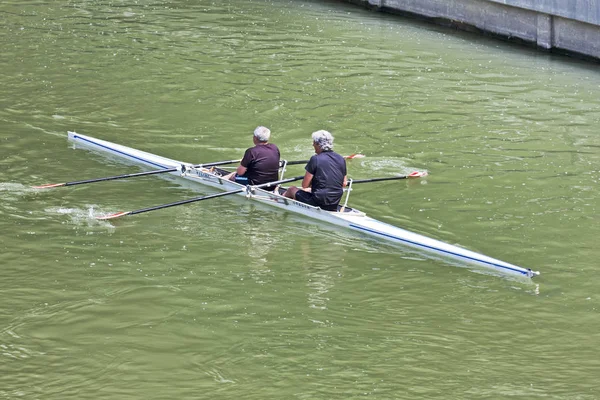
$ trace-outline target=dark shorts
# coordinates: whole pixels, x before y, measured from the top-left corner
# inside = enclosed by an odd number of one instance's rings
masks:
[[[296,193],[295,198],[297,201],[317,207],[319,207],[324,210],[329,211],[337,211],[337,205],[321,205],[316,202],[312,193],[301,190],[298,190]]]
[[[235,178],[235,182],[239,184],[246,185],[250,184],[249,183],[249,181],[247,177],[243,176],[238,176],[236,173]]]
[[[239,184],[246,185],[252,184],[247,177],[243,176],[239,176],[236,174],[235,178],[235,182]],[[275,187],[273,186],[271,187],[266,187],[262,188],[263,190],[268,191],[274,191]]]

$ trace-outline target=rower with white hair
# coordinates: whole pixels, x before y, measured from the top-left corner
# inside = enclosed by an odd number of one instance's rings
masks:
[[[311,205],[319,207],[324,210],[331,211],[336,211],[343,194],[343,189],[347,183],[347,173],[345,159],[340,155],[333,151],[333,142],[334,138],[330,132],[324,130],[320,130],[312,133],[313,146],[316,154],[312,156],[305,168],[306,172],[302,182],[302,188],[291,186],[284,194],[284,196]]]
[[[257,185],[278,180],[278,174],[280,158],[280,152],[278,148],[275,144],[269,143],[271,133],[269,129],[263,126],[259,126],[254,130],[253,137],[254,147],[248,148],[245,152],[244,156],[235,172],[228,175],[224,178],[243,184]]]

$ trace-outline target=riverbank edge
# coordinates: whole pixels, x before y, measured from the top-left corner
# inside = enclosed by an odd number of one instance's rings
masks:
[[[541,50],[570,56],[592,62],[600,63],[600,0],[578,0],[573,9],[556,9],[540,7],[523,0],[505,0],[501,3],[491,0],[339,0],[374,10],[424,20],[439,25],[465,31],[472,32],[525,45],[536,47]]]

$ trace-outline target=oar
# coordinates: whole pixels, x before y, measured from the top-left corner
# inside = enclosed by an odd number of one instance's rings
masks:
[[[83,180],[68,182],[64,183],[48,184],[37,186],[33,186],[33,188],[40,189],[59,187],[66,186],[71,186],[90,183],[113,180],[144,176],[165,173],[185,170],[186,167],[183,163],[181,166],[174,168],[170,168],[166,169],[143,172],[106,177]],[[194,165],[194,168],[215,166],[235,163],[242,160],[236,160],[220,161],[209,163]]]
[[[347,156],[343,156],[344,158],[345,159],[349,159],[349,160],[357,158],[363,158],[366,156],[364,155],[359,153],[355,153]],[[285,164],[287,165],[290,165],[305,164],[309,162],[309,160],[300,160],[296,161],[289,161]]]
[[[376,182],[380,181],[395,180],[407,179],[418,178],[423,177],[428,175],[427,172],[415,171],[407,175],[401,176],[387,177],[379,178],[375,178],[356,180],[352,180],[352,184],[361,183]]]
[[[166,173],[185,170],[186,165],[182,164],[180,167],[158,170],[112,176],[61,183],[47,184],[32,187],[36,189],[45,189],[58,187],[71,186],[106,181],[130,178],[144,176]],[[230,160],[207,163],[195,165],[191,166],[194,168],[205,167],[209,167],[236,163],[242,161],[239,159],[234,160]],[[309,160],[301,160],[297,161],[291,161],[287,163],[287,165],[306,164]],[[344,156],[345,159],[361,158],[365,156],[361,154],[353,154],[349,156]]]
[[[188,199],[142,209],[126,212],[120,212],[104,216],[96,217],[96,219],[103,220],[112,219],[128,215],[132,215],[175,206],[221,197],[242,192],[248,189],[246,187],[230,191]],[[296,176],[298,177],[289,178],[277,181],[251,186],[251,188],[266,188],[275,186],[281,184],[295,181],[303,179],[305,176]]]
[[[347,193],[344,203],[340,209],[340,213],[344,211],[347,205],[349,198],[350,191],[352,190],[352,185],[356,183],[363,183],[384,181],[393,180],[410,179],[423,177],[428,175],[426,171],[423,172],[419,171],[415,171],[407,175],[390,177],[375,178],[356,180],[350,180],[348,187],[344,189]]]

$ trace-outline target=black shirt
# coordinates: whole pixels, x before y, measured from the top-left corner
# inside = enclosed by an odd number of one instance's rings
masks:
[[[324,151],[319,154],[312,156],[305,168],[307,172],[311,173],[313,177],[311,184],[313,196],[316,201],[319,205],[337,205],[341,200],[343,193],[343,186],[344,178],[347,173],[345,159],[340,155],[332,151]]]
[[[242,176],[249,178],[250,184],[257,185],[278,180],[278,172],[279,168],[280,152],[276,145],[270,143],[262,145],[257,145],[251,148],[247,149],[240,164],[247,169],[246,173]]]

